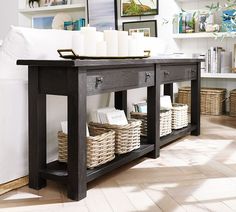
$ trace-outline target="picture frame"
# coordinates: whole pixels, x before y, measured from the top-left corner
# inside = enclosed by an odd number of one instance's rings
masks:
[[[41,0],[42,3],[40,3],[44,6],[51,6],[66,5],[71,4],[71,0]]]
[[[52,24],[54,17],[55,16],[33,16],[32,19],[32,28],[41,29],[52,29]]]
[[[87,0],[87,23],[92,27],[96,27],[98,31],[103,31],[109,29],[117,30],[118,29],[117,12],[116,0]]]
[[[157,0],[120,0],[120,16],[123,17],[141,16],[158,15],[159,11],[159,1]]]
[[[143,32],[145,37],[157,37],[157,21],[155,20],[147,20],[145,21],[141,21],[127,22],[123,22],[122,26],[123,30],[124,31],[128,31],[130,36],[134,32]]]

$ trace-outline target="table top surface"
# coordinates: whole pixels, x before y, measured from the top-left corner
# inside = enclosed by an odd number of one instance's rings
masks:
[[[180,57],[166,56],[164,57],[153,57],[141,59],[99,59],[93,60],[95,59],[77,60],[68,60],[64,59],[58,60],[32,60],[28,59],[20,60],[17,61],[17,65],[42,66],[51,66],[72,67],[85,67],[106,66],[110,66],[129,65],[133,65],[164,64],[169,64],[190,63],[195,63],[204,61],[205,60],[200,58],[186,57]]]

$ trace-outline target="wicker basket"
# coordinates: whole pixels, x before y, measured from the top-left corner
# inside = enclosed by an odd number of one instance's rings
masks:
[[[122,154],[130,152],[136,149],[140,148],[140,143],[141,125],[141,121],[139,120],[131,119],[130,121],[129,119],[129,124],[125,125],[114,125],[106,124],[94,123],[90,123],[89,126],[95,127],[100,130],[106,129],[115,131],[115,153],[118,154]]]
[[[230,116],[231,116],[235,117],[236,115],[236,89],[235,89],[231,91],[230,94]]]
[[[160,112],[160,137],[170,134],[172,132],[171,127],[171,111],[169,110],[164,110]],[[141,130],[141,135],[146,136],[147,134],[147,115],[146,113],[132,112],[131,113],[131,118],[137,119],[142,121]]]
[[[201,91],[201,114],[208,115],[222,115],[225,111],[225,101],[226,89],[218,88],[202,88]],[[191,89],[188,87],[184,87],[186,88],[181,88],[179,89],[178,102],[183,104],[187,104],[188,105],[190,110],[191,110]]]
[[[192,111],[191,110],[191,88],[189,87],[182,87],[184,88],[179,88],[178,93],[178,103],[184,104],[188,105],[188,112]]]
[[[141,134],[142,136],[146,136],[147,134],[147,114],[145,113],[135,112],[131,112],[130,115],[132,119],[134,119],[141,120],[142,124],[141,122]]]
[[[170,110],[164,110],[160,112],[160,137],[166,136],[167,135],[171,133],[172,131],[172,122],[171,124],[172,118],[172,111]]]
[[[172,107],[173,105],[172,112],[172,129],[180,129],[188,126],[188,105],[184,104],[173,104]]]
[[[87,168],[91,169],[98,166],[106,163],[114,159],[115,157],[115,132],[111,130],[107,130],[99,131],[94,127],[89,127],[90,132],[91,136],[87,137]],[[58,160],[61,162],[67,162],[67,150],[68,144],[67,140],[67,135],[60,131],[59,133],[58,131],[58,138],[59,154]]]

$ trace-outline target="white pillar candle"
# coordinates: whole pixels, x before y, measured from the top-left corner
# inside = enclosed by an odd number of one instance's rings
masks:
[[[104,33],[102,32],[96,32],[96,38],[97,42],[101,42],[104,41]]]
[[[137,39],[133,39],[131,36],[128,41],[128,55],[131,56],[138,56],[137,53]]]
[[[96,56],[107,56],[107,45],[105,41],[100,41],[102,42],[98,42],[96,46]]]
[[[144,33],[132,33],[132,38],[137,40],[137,51],[136,49],[137,53],[137,56],[144,56],[144,49],[145,51],[144,44]]]
[[[72,41],[72,48],[75,53],[80,56],[84,55],[84,37],[82,33],[77,31],[78,32],[73,32]]]
[[[96,56],[96,42],[97,44],[96,35],[96,28],[94,27],[82,27],[81,30],[81,32],[84,36],[84,55],[87,56]]]
[[[128,56],[129,52],[128,43],[128,32],[126,31],[118,31],[118,55],[121,56]]]
[[[107,44],[107,56],[118,56],[118,31],[114,30],[104,30],[104,37]]]

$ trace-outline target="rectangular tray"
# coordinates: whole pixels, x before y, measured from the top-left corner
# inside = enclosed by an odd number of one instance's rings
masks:
[[[141,59],[151,57],[147,55],[148,56],[82,56],[76,55],[72,49],[60,49],[58,50],[57,50],[61,58],[68,59],[77,60],[75,59],[85,60],[92,59],[90,60],[95,59],[97,60],[98,59]]]

